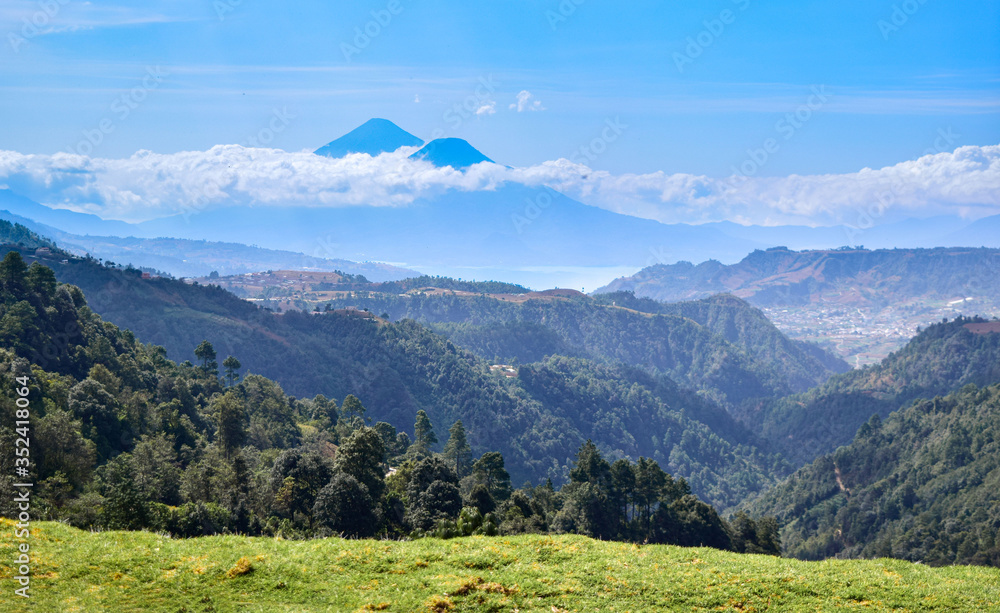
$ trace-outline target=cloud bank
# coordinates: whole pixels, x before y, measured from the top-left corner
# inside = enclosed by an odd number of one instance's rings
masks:
[[[0,185],[47,205],[97,214],[104,218],[137,221],[234,204],[262,206],[402,206],[452,190],[493,190],[509,181],[534,186],[548,186],[588,204],[619,212],[669,223],[694,223],[725,220],[766,225],[791,224],[813,225],[860,224],[865,218],[925,216],[948,214],[974,218],[1000,213],[1000,146],[968,146],[879,169],[863,169],[857,173],[803,176],[715,178],[682,173],[613,174],[564,159],[516,169],[485,162],[462,172],[407,158],[416,148],[407,148],[373,157],[361,153],[334,160],[309,153],[222,145],[207,150],[158,155],[144,150],[126,159],[95,158],[72,154],[30,155],[0,150]]]

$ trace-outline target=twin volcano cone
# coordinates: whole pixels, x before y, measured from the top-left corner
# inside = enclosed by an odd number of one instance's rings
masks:
[[[459,170],[463,170],[477,163],[493,161],[464,140],[457,138],[440,138],[427,143],[386,119],[374,118],[341,137],[316,150],[316,154],[328,157],[339,158],[354,153],[363,153],[373,156],[394,151],[402,147],[424,146],[411,156],[411,159],[419,159],[431,162],[438,167],[450,166]]]

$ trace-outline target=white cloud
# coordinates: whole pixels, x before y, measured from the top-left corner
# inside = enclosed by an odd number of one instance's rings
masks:
[[[334,160],[309,153],[219,145],[209,150],[165,154],[139,153],[127,159],[91,158],[74,154],[30,155],[0,150],[0,184],[43,203],[130,221],[139,221],[188,211],[234,204],[278,206],[401,206],[451,190],[491,190],[508,181],[535,186],[547,185],[587,204],[668,223],[738,220],[744,223],[825,225],[856,223],[861,215],[873,212],[886,216],[927,216],[937,214],[956,214],[971,218],[1000,213],[1000,146],[964,147],[879,169],[866,169],[850,174],[731,179],[660,172],[644,174],[613,174],[564,159],[516,169],[489,163],[478,164],[463,172],[408,158],[415,147],[373,157],[361,153]]]
[[[476,109],[475,114],[478,116],[488,115],[492,115],[496,113],[496,102],[491,100],[492,101],[485,101]]]
[[[534,98],[533,94],[527,90],[523,90],[516,95],[517,102],[509,105],[509,108],[518,112],[531,111],[541,111],[546,110],[540,100]]]

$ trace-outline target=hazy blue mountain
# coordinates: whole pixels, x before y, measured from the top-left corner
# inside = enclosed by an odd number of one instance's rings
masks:
[[[147,222],[140,227],[144,235],[246,242],[266,247],[313,253],[320,244],[328,245],[339,257],[360,261],[377,259],[432,273],[435,265],[526,266],[555,265],[588,266],[642,266],[661,257],[703,259],[708,256],[734,262],[758,245],[733,238],[713,229],[686,225],[666,225],[585,205],[552,190],[508,184],[494,191],[464,192],[454,190],[401,207],[245,207],[204,211],[185,219],[180,216]]]
[[[791,249],[812,249],[833,248],[848,244],[845,228],[841,226],[828,227],[743,225],[729,221],[701,224],[704,226],[716,229],[732,237],[755,242],[769,247],[776,246],[785,246]]]
[[[949,244],[954,244],[1000,248],[1000,214],[980,219],[960,230],[948,235]]]
[[[464,140],[457,138],[442,138],[431,141],[418,151],[409,157],[413,159],[420,159],[432,162],[436,166],[441,167],[450,166],[458,170],[463,170],[475,164],[483,162],[494,162]]]
[[[327,258],[289,251],[260,248],[242,244],[171,238],[145,238],[85,235],[73,234],[0,209],[0,219],[20,224],[40,235],[56,241],[65,249],[79,255],[89,254],[97,258],[143,268],[151,268],[179,277],[193,277],[206,276],[213,271],[226,275],[267,270],[293,269],[338,270],[351,274],[361,274],[373,282],[398,280],[419,275],[416,271],[377,262],[355,262],[343,259]]]
[[[850,227],[846,225],[813,227],[803,226],[747,226],[728,221],[707,223],[703,225],[717,229],[731,236],[763,244],[769,247],[784,246],[794,250],[813,250],[834,249],[844,246],[863,246],[870,249],[893,248],[929,248],[941,246],[1000,246],[1000,233],[996,222],[991,226],[983,219],[985,233],[973,230],[980,222],[971,223],[956,216],[941,215],[929,218],[912,218],[891,222],[862,218]],[[991,228],[995,234],[988,234]]]
[[[365,153],[372,156],[376,156],[382,153],[394,151],[404,146],[408,147],[424,145],[422,140],[400,128],[392,122],[385,119],[373,118],[345,135],[316,150],[316,154],[334,158],[340,158],[352,153]]]
[[[862,245],[870,249],[917,248],[927,248],[960,246],[977,247],[982,245],[974,243],[957,242],[947,239],[949,235],[969,225],[969,221],[956,216],[942,215],[926,218],[911,218],[889,223],[881,223],[874,219],[869,229],[855,228],[848,228],[844,235],[854,238],[842,244],[853,246]],[[833,248],[841,245],[829,245],[828,248]]]
[[[750,251],[782,245],[798,248],[853,246],[968,244],[976,247],[988,240],[997,221],[983,220],[972,225],[953,217],[884,223],[874,219],[869,229],[743,226],[729,222],[696,225],[660,223],[589,206],[550,189],[508,183],[494,190],[469,192],[454,189],[428,196],[406,206],[386,207],[259,206],[255,203],[205,210],[186,218],[178,215],[135,224],[103,220],[95,216],[50,208],[0,189],[0,208],[30,220],[79,236],[154,238],[158,237],[248,244],[274,250],[306,253],[345,260],[390,262],[426,273],[475,278],[493,278],[524,283],[532,275],[556,274],[559,280],[585,278],[588,287],[643,267],[686,261],[707,263],[691,273],[701,281],[681,296],[664,299],[696,298],[740,288],[713,281],[714,267],[738,262]],[[317,151],[321,155],[338,156],[357,151],[375,155],[401,147],[422,145],[422,141],[385,119],[373,119]],[[169,260],[193,245],[174,245],[164,253],[164,245],[104,241],[88,241],[87,248],[104,257],[131,250],[154,258],[135,262],[179,272],[190,258],[180,257],[181,262]],[[412,155],[439,165],[462,169],[490,159],[462,139],[449,138],[432,141]],[[83,245],[82,241],[60,238],[69,245]],[[185,275],[205,272],[185,270]],[[237,273],[238,266],[224,270]]]
[[[105,220],[95,215],[79,213],[63,209],[56,209],[41,204],[8,189],[0,189],[0,210],[5,210],[36,222],[80,234],[93,234],[127,236],[135,233],[135,226],[122,221]]]

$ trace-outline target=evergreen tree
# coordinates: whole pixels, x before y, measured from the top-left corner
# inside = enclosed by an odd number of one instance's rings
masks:
[[[471,448],[468,443],[465,429],[461,420],[457,420],[449,430],[449,438],[444,448],[443,455],[454,469],[460,480],[470,474],[472,466],[472,453]]]
[[[25,275],[27,267],[20,253],[16,249],[8,252],[0,264],[0,283],[7,301],[11,301],[10,298],[19,299],[25,290]]]
[[[217,429],[217,437],[226,458],[230,457],[233,451],[239,448],[247,439],[246,422],[247,417],[244,403],[238,395],[232,392],[228,392],[215,400],[213,409],[216,413]]]
[[[103,526],[112,530],[136,530],[148,525],[149,503],[135,482],[131,462],[131,454],[124,453],[119,455],[102,468],[101,479],[103,486],[104,503],[100,513]]]
[[[415,436],[415,440],[413,446],[420,455],[426,455],[430,453],[432,448],[438,441],[429,418],[424,410],[418,410],[416,417],[416,421],[414,426]]]
[[[412,528],[419,530],[429,530],[441,519],[455,519],[462,507],[461,496],[457,486],[458,482],[457,475],[440,457],[432,456],[420,460],[413,468],[406,490],[406,495],[409,503],[405,518]]]
[[[195,356],[201,361],[201,369],[206,374],[214,374],[216,377],[218,373],[217,355],[212,344],[206,339],[201,342],[196,348],[194,352]]]
[[[233,356],[229,356],[223,361],[223,366],[225,369],[225,375],[231,388],[239,378],[239,374],[238,371],[242,366],[239,360]]]

